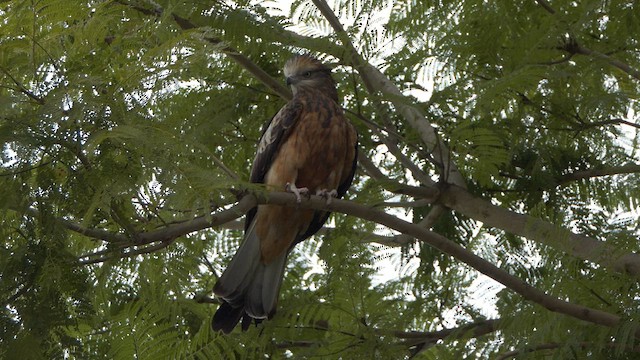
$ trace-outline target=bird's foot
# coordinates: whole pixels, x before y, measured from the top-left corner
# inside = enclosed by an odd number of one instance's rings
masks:
[[[309,189],[305,187],[299,188],[296,187],[295,184],[291,183],[286,183],[285,187],[285,191],[293,193],[296,197],[297,204],[298,203],[300,203],[302,199],[301,200],[301,195],[309,195]]]
[[[332,204],[331,203],[332,199],[338,197],[338,194],[336,189],[331,190],[325,189],[321,189],[316,191],[316,195],[322,197],[326,199],[326,205]]]

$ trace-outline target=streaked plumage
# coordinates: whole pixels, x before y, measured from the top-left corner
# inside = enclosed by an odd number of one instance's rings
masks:
[[[330,74],[330,69],[311,56],[301,55],[288,60],[284,68],[287,84],[291,85],[294,96],[270,121],[259,142],[251,173],[251,182],[264,184],[272,190],[283,191],[288,183],[295,188],[306,188],[313,194],[323,191],[336,190],[338,197],[342,197],[350,186],[355,172],[357,153],[357,135],[352,125],[346,120],[339,104],[335,84]],[[214,288],[214,293],[223,301],[212,321],[212,329],[230,332],[242,318],[242,329],[248,328],[251,319],[258,321],[272,317],[276,310],[278,295],[284,272],[287,256],[295,244],[315,234],[327,220],[329,213],[325,211],[317,211],[270,205],[261,205],[248,212],[245,222],[245,239]]]

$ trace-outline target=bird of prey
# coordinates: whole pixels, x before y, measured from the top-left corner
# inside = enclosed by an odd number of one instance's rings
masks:
[[[335,82],[332,78],[330,69],[310,55],[298,55],[286,62],[284,69],[287,85],[291,86],[293,97],[271,120],[262,134],[254,160],[250,177],[250,182],[265,184],[268,190],[294,192],[299,203],[303,194],[316,194],[326,197],[328,202],[333,197],[342,197],[350,186],[354,176],[357,158],[357,133],[345,117],[340,106]],[[252,319],[257,323],[274,315],[285,266],[287,256],[295,245],[316,233],[330,216],[327,211],[270,205],[259,205],[246,214],[244,240],[226,269],[214,287],[214,293],[222,302],[213,318],[212,329],[230,333],[242,318],[242,330],[248,329]]]

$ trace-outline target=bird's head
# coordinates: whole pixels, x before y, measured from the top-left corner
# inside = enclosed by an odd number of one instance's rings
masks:
[[[326,66],[320,61],[309,55],[305,54],[296,56],[287,61],[284,67],[284,74],[286,78],[286,83],[291,86],[294,95],[299,91],[305,89],[311,89],[323,91],[331,89],[335,92],[335,84],[331,76],[331,69]]]

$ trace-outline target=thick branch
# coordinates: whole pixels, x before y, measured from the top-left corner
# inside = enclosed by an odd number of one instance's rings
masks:
[[[567,344],[557,343],[551,342],[553,343],[546,343],[506,352],[497,357],[496,360],[504,360],[514,358],[519,358],[519,356],[528,353],[540,351],[545,350],[551,350],[559,348],[566,346],[578,346],[582,348],[592,348],[596,349],[601,347],[603,344],[598,344],[586,342],[581,342],[577,344]],[[608,343],[603,345],[612,348],[619,348],[624,347],[624,345],[613,343]],[[635,352],[640,352],[640,347],[626,347],[627,350]]]
[[[594,57],[604,61],[615,67],[616,67],[625,72],[636,79],[640,80],[640,71],[631,67],[631,66],[616,59],[614,59],[607,55],[581,46],[576,43],[573,43],[570,49],[564,49],[571,54],[575,54],[575,53]],[[552,15],[556,13],[552,6],[545,0],[536,0],[536,2],[544,8],[548,12]]]
[[[640,129],[640,124],[639,124],[622,119],[616,118],[612,119],[611,119],[594,122],[588,123],[583,126],[589,128],[596,127],[606,125],[623,125],[630,126],[635,128]]]
[[[426,199],[431,202],[437,198],[446,206],[489,226],[548,245],[582,259],[592,261],[620,272],[624,272],[636,277],[640,276],[640,255],[631,253],[623,253],[607,244],[587,236],[576,234],[543,220],[508,210],[492,204],[488,201],[474,196],[463,189],[451,186],[439,197],[440,191],[434,187],[416,187],[395,182],[386,184],[386,188],[395,193]],[[150,232],[138,234],[135,246],[164,241],[213,226],[220,225],[237,218],[253,206],[244,199],[232,208],[213,215],[210,223],[205,216]],[[110,242],[127,242],[131,240],[125,236],[98,229],[88,229],[69,221],[60,219],[61,224],[71,230],[90,237]],[[574,174],[571,178],[600,176],[612,173],[637,172],[637,164],[623,167],[589,171]],[[404,233],[391,237],[369,236],[366,242],[374,242],[390,246],[402,245],[411,242]],[[388,180],[367,158],[361,159],[361,165],[373,172],[374,178],[383,183]],[[37,211],[32,209],[27,211],[32,215],[36,215]]]
[[[399,232],[412,236],[452,256],[518,293],[525,298],[538,304],[552,311],[562,313],[586,321],[611,327],[616,325],[621,321],[618,316],[595,309],[573,304],[550,296],[474,254],[457,244],[438,234],[432,232],[417,224],[413,224],[379,210],[345,200],[334,199],[330,204],[326,204],[326,199],[318,196],[312,196],[308,199],[303,199],[301,203],[296,203],[295,195],[288,193],[269,193],[256,196],[252,194],[246,195],[235,205],[231,208],[212,215],[208,218],[201,217],[188,222],[172,225],[166,228],[146,233],[138,234],[139,245],[155,242],[159,242],[158,247],[162,247],[164,242],[170,242],[182,235],[232,221],[239,217],[258,204],[270,204],[286,206],[296,206],[302,208],[321,209],[348,214],[384,225]]]
[[[450,186],[443,190],[439,199],[446,206],[484,224],[542,243],[585,260],[589,260],[620,272],[627,273],[635,277],[640,277],[640,255],[632,253],[625,253],[608,244],[584,235],[576,234],[546,221],[522,214],[517,213],[492,204],[488,201],[474,196],[465,190],[454,186]]]
[[[465,249],[461,246],[442,236],[432,232],[418,225],[407,222],[387,213],[352,202],[337,199],[328,204],[324,198],[317,196],[312,196],[297,203],[294,194],[274,192],[259,198],[257,203],[287,206],[297,206],[301,208],[321,209],[348,214],[384,225],[405,234],[410,235],[452,256],[484,274],[499,282],[528,300],[538,304],[551,311],[561,313],[582,320],[596,324],[612,327],[618,325],[621,320],[619,316],[599,310],[575,304],[553,297],[534,287]]]
[[[640,80],[640,71],[623,62],[613,58],[605,54],[582,46],[573,41],[562,49],[571,54],[579,54],[593,57],[602,60],[632,76],[638,80]],[[556,13],[555,9],[545,0],[536,0],[536,2],[552,15]]]
[[[197,231],[202,230],[230,222],[242,216],[252,208],[256,206],[256,202],[253,196],[245,196],[236,204],[230,208],[210,215],[196,218],[192,220],[181,223],[173,224],[167,227],[149,232],[136,234],[136,242],[130,245],[136,249],[126,251],[122,250],[118,251],[116,257],[126,257],[151,252],[165,247],[178,237]],[[82,255],[81,264],[87,264],[105,261],[110,258],[107,256],[94,257],[109,252],[101,251],[93,254]],[[155,242],[156,244],[147,247],[137,248],[137,247]],[[123,236],[126,242],[129,239]],[[102,233],[102,230],[96,230]],[[115,234],[119,237],[122,236]]]

